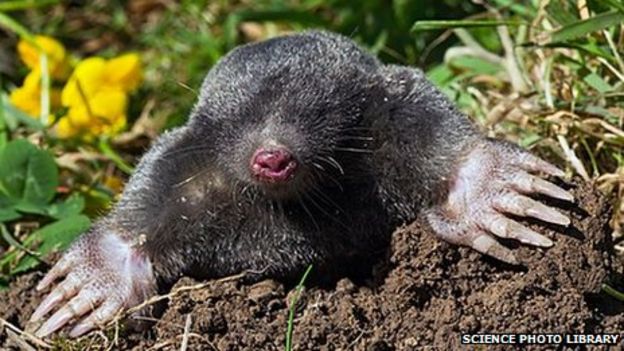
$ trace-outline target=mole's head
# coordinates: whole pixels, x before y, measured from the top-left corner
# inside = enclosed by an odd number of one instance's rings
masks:
[[[373,79],[379,63],[346,38],[326,33],[309,32],[304,34],[282,37],[238,48],[217,64],[206,78],[189,127],[200,130],[200,135],[210,136],[210,142],[218,151],[217,157],[220,168],[239,184],[255,187],[273,198],[287,198],[299,195],[311,187],[322,188],[325,177],[334,179],[352,169],[353,157],[345,157],[341,151],[365,147],[357,143],[367,139],[361,133],[366,130],[364,118],[375,96]]]

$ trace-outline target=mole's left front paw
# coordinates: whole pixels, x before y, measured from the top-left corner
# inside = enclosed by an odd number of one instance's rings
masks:
[[[567,201],[573,201],[573,196],[563,189],[533,174],[538,172],[561,177],[563,172],[550,164],[511,144],[499,141],[486,140],[474,148],[467,156],[460,161],[459,167],[450,180],[450,188],[447,201],[426,211],[427,219],[438,236],[452,243],[469,246],[480,252],[512,264],[518,263],[512,251],[499,243],[494,237],[515,239],[523,243],[543,247],[552,246],[552,241],[546,237],[509,218],[507,214],[534,218],[566,227],[571,221],[558,211],[526,196],[532,194],[540,194]]]

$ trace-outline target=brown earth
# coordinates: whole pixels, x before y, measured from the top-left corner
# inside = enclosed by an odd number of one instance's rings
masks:
[[[314,287],[304,290],[296,309],[294,329],[294,350],[365,350],[369,351],[431,349],[449,350],[459,348],[461,333],[620,333],[624,328],[624,305],[600,290],[606,280],[622,291],[619,274],[613,262],[612,247],[608,226],[609,202],[594,191],[592,185],[586,184],[572,189],[580,206],[568,206],[562,210],[572,218],[572,226],[566,229],[545,227],[532,223],[532,227],[546,234],[556,242],[555,246],[547,250],[518,246],[515,251],[525,266],[519,268],[506,265],[467,249],[449,245],[436,239],[425,226],[417,222],[396,231],[387,257],[379,262],[368,280],[358,285],[345,278],[332,287]],[[295,291],[270,279],[251,285],[234,280],[209,282],[202,288],[175,295],[163,315],[150,330],[143,333],[122,332],[115,336],[114,330],[85,337],[76,343],[60,337],[54,342],[62,349],[99,349],[112,342],[111,349],[157,350],[179,350],[186,334],[189,350],[284,350],[288,316],[288,304]],[[17,278],[8,292],[0,292],[0,316],[20,329],[41,297],[33,288],[42,273],[34,273]],[[18,348],[17,343],[30,342],[23,336],[7,336],[6,327],[0,335],[0,344],[5,348]],[[174,288],[198,284],[185,277]],[[564,346],[530,346],[530,349],[562,349]]]

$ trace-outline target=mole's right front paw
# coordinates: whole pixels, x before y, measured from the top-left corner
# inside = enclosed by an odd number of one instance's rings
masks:
[[[77,323],[70,332],[70,337],[77,337],[112,320],[121,309],[137,305],[155,292],[155,282],[149,260],[128,242],[111,232],[93,232],[83,236],[71,247],[38,285],[37,289],[42,290],[51,286],[56,280],[65,277],[52,290],[32,315],[31,322],[38,322],[51,311],[56,309],[55,313],[45,321],[35,333],[40,337],[45,337],[67,325]]]

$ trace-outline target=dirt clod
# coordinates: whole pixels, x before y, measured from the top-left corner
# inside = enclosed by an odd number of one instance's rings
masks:
[[[609,203],[587,184],[571,189],[580,205],[561,209],[573,219],[568,229],[545,227],[531,222],[531,227],[545,234],[555,242],[555,246],[547,250],[515,245],[515,251],[524,267],[508,266],[468,249],[453,246],[437,240],[422,223],[417,222],[395,231],[388,256],[377,264],[368,283],[356,284],[347,278],[340,279],[332,288],[309,287],[305,289],[295,318],[294,333],[294,350],[411,350],[431,346],[443,350],[460,348],[460,333],[618,333],[624,329],[624,305],[602,292],[602,284],[615,274],[614,259],[608,226]],[[116,349],[141,350],[156,346],[161,350],[178,350],[182,341],[187,314],[191,316],[192,323],[189,332],[189,350],[284,350],[289,303],[293,293],[277,281],[268,280],[248,285],[237,281],[211,283],[206,288],[185,293],[175,298],[152,329],[142,334],[121,333]],[[33,290],[41,274],[34,273],[18,278],[7,292],[0,293],[0,316],[19,327],[23,326],[41,296]],[[186,278],[177,283],[178,287],[197,283]],[[0,336],[0,344],[10,347],[4,331]]]

